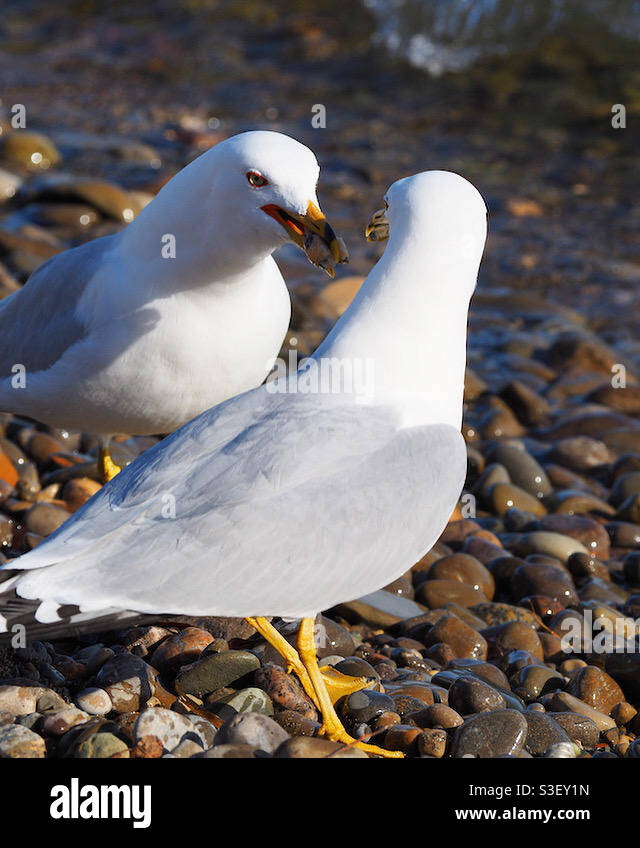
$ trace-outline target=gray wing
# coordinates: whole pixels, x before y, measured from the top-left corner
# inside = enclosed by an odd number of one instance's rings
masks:
[[[0,301],[0,378],[12,376],[12,366],[18,363],[25,367],[28,375],[48,369],[74,344],[84,338],[87,330],[75,316],[75,307],[106,253],[111,249],[114,236],[107,236],[66,251],[53,257],[41,265],[29,278],[22,288]]]
[[[73,538],[73,526],[66,533],[74,553],[51,567],[40,568],[23,577],[17,591],[24,596],[77,604],[83,609],[115,608],[198,614],[250,615],[257,614],[299,615],[378,588],[411,565],[433,544],[449,517],[463,484],[466,461],[462,436],[447,424],[399,430],[393,410],[365,407],[326,395],[272,397],[262,388],[195,420],[128,468],[97,496],[75,522],[85,527]],[[33,551],[35,567],[46,565],[65,542],[62,534]],[[227,432],[222,444],[215,440],[216,420]]]

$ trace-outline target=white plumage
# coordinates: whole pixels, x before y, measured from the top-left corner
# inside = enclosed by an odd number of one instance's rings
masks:
[[[364,396],[348,392],[308,393],[309,371],[287,377],[287,384],[261,386],[200,415],[131,464],[45,542],[10,566],[27,569],[12,586],[20,597],[47,602],[38,612],[38,620],[56,620],[50,603],[78,605],[85,618],[119,610],[206,615],[301,617],[372,591],[398,577],[433,545],[453,510],[466,476],[466,450],[460,433],[468,303],[474,287],[486,233],[486,209],[476,189],[455,173],[426,172],[395,183],[388,192],[390,243],[350,307],[315,355],[311,367],[322,360],[334,369],[358,358],[374,360],[374,379]]]
[[[170,432],[206,409],[262,382],[278,353],[290,319],[290,302],[285,284],[271,253],[289,238],[284,228],[261,208],[268,203],[303,217],[310,203],[317,204],[316,189],[319,167],[311,150],[280,133],[257,131],[242,134],[217,144],[176,175],[130,225],[117,235],[102,238],[54,257],[38,269],[23,288],[0,302],[0,409],[62,427],[106,435],[116,433],[152,434]],[[246,173],[258,170],[268,182],[263,188],[249,185]],[[24,387],[12,380],[16,364],[27,369]],[[175,256],[167,248],[169,237],[174,238]]]

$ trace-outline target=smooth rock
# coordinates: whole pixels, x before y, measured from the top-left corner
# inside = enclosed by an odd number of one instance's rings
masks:
[[[509,710],[498,710],[480,714],[467,719],[455,732],[452,747],[452,757],[457,758],[468,756],[483,758],[491,758],[516,755],[524,746],[527,732],[527,723],[523,714],[517,711]]]
[[[13,724],[0,726],[0,758],[44,758],[46,753],[45,741],[40,735],[21,725]]]
[[[90,715],[105,715],[113,709],[113,705],[110,696],[104,689],[94,687],[85,689],[78,693],[75,698],[76,706],[81,710]]]
[[[194,663],[182,667],[177,675],[175,684],[177,691],[194,695],[201,696],[227,686],[260,668],[260,662],[256,655],[248,651],[238,650],[230,650],[225,652],[207,654]]]
[[[270,717],[257,713],[242,713],[225,722],[219,730],[216,736],[214,747],[225,744],[248,745],[254,750],[262,751],[271,754],[285,741],[289,738],[287,732]]]

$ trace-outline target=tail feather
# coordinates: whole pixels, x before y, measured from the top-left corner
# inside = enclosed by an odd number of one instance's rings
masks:
[[[0,645],[10,643],[15,638],[26,641],[61,639],[118,628],[126,624],[141,623],[150,619],[150,616],[133,611],[108,608],[83,612],[78,606],[69,604],[59,604],[54,601],[39,599],[26,599],[21,597],[18,591],[20,579],[24,576],[22,572],[3,570],[0,574]]]

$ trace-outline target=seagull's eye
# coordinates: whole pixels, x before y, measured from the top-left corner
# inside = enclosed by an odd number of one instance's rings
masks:
[[[247,172],[246,177],[249,183],[254,187],[262,187],[268,184],[268,180],[264,177],[257,171],[252,170]]]

